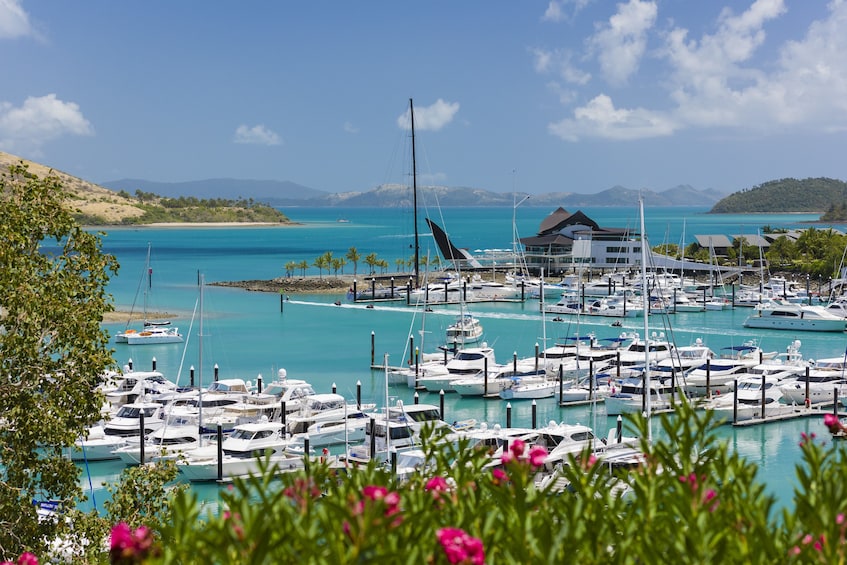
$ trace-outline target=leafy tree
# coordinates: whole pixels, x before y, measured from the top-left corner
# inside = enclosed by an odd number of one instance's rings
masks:
[[[364,261],[369,267],[369,274],[374,274],[376,266],[378,265],[379,260],[376,253],[372,252],[365,257]]]
[[[0,242],[0,294],[2,301],[0,408],[4,422],[0,430],[0,553],[4,559],[16,558],[24,549],[43,553],[47,540],[54,539],[58,523],[39,520],[32,500],[57,500],[62,508],[73,508],[82,494],[78,481],[79,469],[62,453],[99,418],[103,397],[93,392],[102,381],[105,369],[114,364],[108,344],[109,334],[99,326],[104,313],[113,309],[105,285],[118,268],[115,257],[101,253],[100,235],[82,231],[73,218],[73,211],[65,207],[68,196],[60,179],[52,174],[40,179],[22,163],[11,166],[0,178]]]
[[[798,254],[794,242],[787,237],[783,235],[773,241],[765,255],[769,264],[784,267],[791,264]]]
[[[304,277],[306,276],[306,269],[308,269],[309,265],[308,261],[307,260],[303,260],[298,263],[298,267],[301,271],[301,276]]]
[[[346,259],[353,263],[354,271],[353,275],[356,276],[357,274],[357,270],[358,262],[361,258],[359,253],[356,247],[353,246],[348,249],[346,256],[345,255]]]

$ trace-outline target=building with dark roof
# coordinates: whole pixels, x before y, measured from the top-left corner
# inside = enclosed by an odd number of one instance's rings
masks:
[[[580,211],[571,213],[560,207],[542,220],[538,233],[534,236],[521,238],[520,242],[523,246],[527,268],[537,272],[543,268],[545,273],[556,274],[574,270],[581,265],[591,269],[610,269],[629,268],[641,264],[641,249],[639,233],[627,229],[602,227]]]

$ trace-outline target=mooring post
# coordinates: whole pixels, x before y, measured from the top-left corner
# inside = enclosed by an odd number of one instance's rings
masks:
[[[537,427],[537,404],[535,399],[533,399],[531,407],[531,425],[532,429],[536,429]]]
[[[145,452],[145,416],[143,408],[139,415],[139,428],[140,436],[139,434],[140,444],[139,442],[140,449],[140,453],[139,464],[142,465],[144,464]]]
[[[446,421],[445,414],[445,392],[442,388],[439,395],[440,397],[440,416],[442,421]]]
[[[738,407],[738,380],[734,378],[733,397],[733,423],[737,423]]]

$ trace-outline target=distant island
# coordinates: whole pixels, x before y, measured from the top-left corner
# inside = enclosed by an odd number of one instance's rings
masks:
[[[5,172],[11,164],[24,163],[29,171],[43,178],[52,175],[58,176],[70,196],[68,205],[75,210],[75,217],[80,224],[89,226],[194,223],[213,224],[246,223],[269,224],[291,224],[290,219],[277,209],[265,203],[243,198],[235,200],[219,198],[211,199],[200,199],[193,197],[164,197],[156,194],[137,191],[134,195],[124,191],[114,191],[35,162],[0,151],[0,171]]]
[[[212,179],[173,183],[128,179],[104,182],[102,186],[0,151],[0,170],[7,168],[9,164],[24,161],[36,175],[44,176],[50,173],[59,176],[72,196],[71,205],[76,209],[79,221],[85,225],[126,225],[203,223],[208,224],[237,223],[288,224],[292,223],[279,207],[323,207],[410,208],[414,205],[411,186],[398,184],[383,184],[369,190],[331,193],[307,187],[288,181],[237,179]],[[820,213],[824,222],[847,222],[847,182],[828,178],[810,178],[802,180],[787,178],[771,181],[727,195],[712,189],[700,190],[684,184],[658,192],[646,188],[638,190],[615,186],[595,194],[568,192],[533,194],[522,192],[497,193],[478,188],[434,186],[418,186],[418,199],[444,207],[510,207],[529,196],[523,205],[548,208],[621,207],[635,206],[641,197],[647,206],[708,206],[711,214],[780,213]]]
[[[383,184],[369,190],[328,193],[286,181],[267,181],[228,179],[210,179],[198,181],[171,183],[154,182],[135,179],[123,179],[103,183],[107,188],[134,193],[139,190],[169,196],[191,196],[212,198],[235,194],[245,195],[277,207],[295,206],[302,207],[412,208],[413,204],[412,187],[402,184]],[[712,206],[726,195],[713,190],[698,190],[686,184],[658,192],[648,189],[637,190],[616,186],[595,194],[583,194],[572,192],[557,192],[532,195],[522,206],[547,208],[618,207],[636,206],[640,196],[648,206]],[[440,207],[510,207],[527,196],[526,192],[497,193],[479,188],[418,185],[418,199]]]
[[[821,221],[835,221],[844,220],[847,215],[844,207],[847,202],[847,182],[829,178],[809,178],[801,180],[788,178],[767,182],[752,188],[734,193],[722,199],[713,206],[709,213],[715,214],[774,213],[822,213]]]

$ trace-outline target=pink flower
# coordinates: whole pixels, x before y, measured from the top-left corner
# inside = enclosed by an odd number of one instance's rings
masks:
[[[837,415],[830,413],[824,414],[824,422],[825,426],[829,429],[830,433],[836,433],[842,430],[843,426],[840,421]]]
[[[363,500],[358,501],[353,508],[353,514],[358,515],[363,514],[365,507],[365,503],[369,500],[377,504],[382,504],[385,506],[384,517],[390,517],[400,512],[400,497],[398,493],[390,491],[385,487],[373,485],[369,485],[362,489]],[[391,524],[395,526],[402,522],[402,517],[398,516]]]
[[[142,563],[153,549],[153,533],[145,526],[141,526],[133,531],[128,524],[121,522],[114,526],[111,532],[110,551],[110,558],[112,563]],[[38,562],[28,562],[19,560],[19,565],[23,563],[32,564]]]
[[[33,554],[28,552],[25,552],[19,556],[17,563],[19,565],[38,565],[38,561],[37,557]]]
[[[836,517],[836,524],[840,525],[844,524],[845,520],[845,515],[841,513],[839,513]]]
[[[543,466],[548,455],[548,451],[545,447],[536,445],[531,448],[529,452],[529,459],[532,466],[536,468]]]
[[[492,471],[492,480],[496,486],[504,483],[508,481],[508,476],[505,471],[499,468],[494,468]]]
[[[446,479],[440,476],[435,476],[428,480],[425,486],[425,490],[438,492],[439,491],[445,491],[449,490],[449,485]]]
[[[131,548],[133,543],[132,532],[130,526],[124,522],[120,522],[112,528],[110,549],[114,552],[116,550],[123,551],[124,549]]]
[[[482,565],[485,561],[484,548],[480,539],[471,536],[461,529],[455,528],[442,528],[437,531],[438,540],[442,548],[449,563],[454,564],[460,564]]]
[[[526,443],[520,439],[516,439],[511,442],[510,447],[510,451],[515,458],[519,458],[524,454],[526,447]]]
[[[516,459],[512,452],[510,451],[504,451],[501,457],[501,464],[506,465],[507,465],[516,460]]]
[[[388,494],[388,490],[386,487],[371,485],[367,485],[369,486],[365,486],[362,492],[363,496],[371,500],[378,500],[384,498]]]

